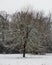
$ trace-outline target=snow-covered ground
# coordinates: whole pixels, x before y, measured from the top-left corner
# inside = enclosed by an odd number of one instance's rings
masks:
[[[36,55],[26,54],[26,57],[25,58],[21,57],[24,55],[20,54],[0,54],[0,65],[52,65],[52,54],[40,55]]]

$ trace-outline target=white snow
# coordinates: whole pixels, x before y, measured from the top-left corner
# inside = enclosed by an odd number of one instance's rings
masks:
[[[26,57],[25,58],[21,57],[24,55],[20,54],[0,54],[0,65],[52,65],[52,54],[40,55],[38,55],[26,54]]]

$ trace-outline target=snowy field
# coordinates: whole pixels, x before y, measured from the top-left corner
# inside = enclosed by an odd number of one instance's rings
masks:
[[[26,54],[26,57],[24,58],[23,59],[22,54],[0,54],[0,65],[52,65],[52,54],[40,55],[36,55]]]

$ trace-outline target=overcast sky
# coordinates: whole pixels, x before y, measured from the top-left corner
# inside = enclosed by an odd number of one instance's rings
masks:
[[[18,11],[25,7],[32,5],[31,6],[31,7],[37,10],[44,10],[47,14],[48,11],[52,11],[52,0],[0,0],[0,11],[3,10],[4,10],[11,14],[12,13],[13,13],[18,10]]]

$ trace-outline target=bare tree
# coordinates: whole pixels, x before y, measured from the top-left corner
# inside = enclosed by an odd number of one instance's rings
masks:
[[[21,42],[23,46],[23,57],[25,57],[25,53],[26,53],[26,47],[27,47],[27,44],[29,42],[28,40],[29,40],[29,36],[31,39],[30,41],[31,42],[31,45],[33,49],[32,52],[35,52],[36,53],[46,52],[45,48],[46,48],[46,45],[47,45],[47,40],[50,40],[48,39],[48,35],[49,34],[48,31],[51,29],[49,27],[48,25],[51,24],[49,23],[50,22],[50,18],[49,17],[44,16],[44,13],[41,12],[37,12],[35,16],[34,12],[31,11],[30,13],[28,10],[24,12],[24,11],[18,12],[14,14],[12,18],[12,21],[11,21],[11,27],[14,33],[15,32],[16,36],[18,36],[23,41]],[[36,50],[34,49],[36,44],[37,46]],[[32,36],[32,33],[34,36]],[[48,29],[49,28],[49,30]],[[34,43],[32,44],[32,43]],[[30,37],[31,36],[31,37]],[[32,41],[32,42],[31,41]],[[44,45],[45,44],[45,45]],[[34,46],[33,45],[34,45]],[[37,50],[37,51],[36,50]]]

